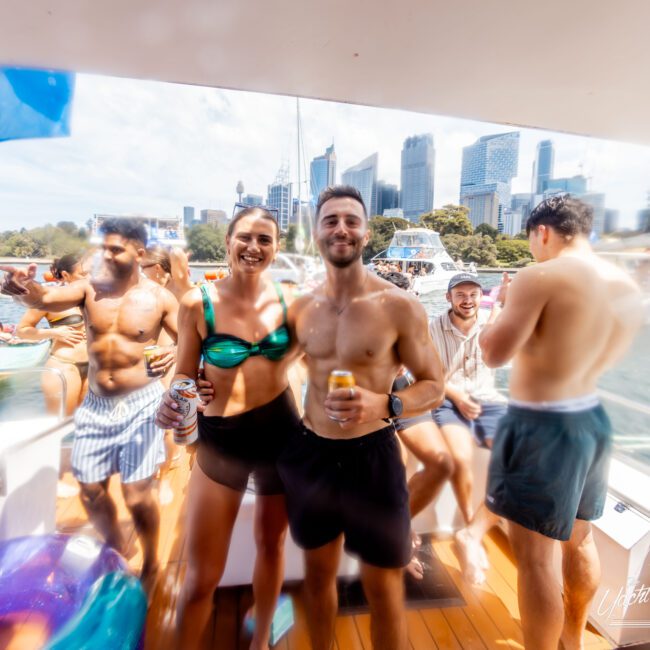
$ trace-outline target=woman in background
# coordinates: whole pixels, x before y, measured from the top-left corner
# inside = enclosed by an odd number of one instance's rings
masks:
[[[66,415],[72,415],[85,396],[87,390],[88,360],[84,319],[80,309],[76,307],[67,311],[52,313],[35,309],[27,309],[16,329],[16,335],[22,339],[34,341],[51,340],[52,345],[46,367],[56,369],[63,373],[66,381],[66,398],[65,411]],[[68,284],[88,276],[80,254],[69,254],[56,259],[49,270],[56,281],[62,284]],[[41,385],[45,397],[47,412],[58,413],[60,408],[62,386],[58,377],[50,373],[42,373]],[[38,323],[45,317],[50,328],[38,328]]]

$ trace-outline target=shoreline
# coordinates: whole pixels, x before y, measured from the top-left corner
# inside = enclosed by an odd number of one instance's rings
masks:
[[[55,258],[30,258],[8,257],[0,257],[0,264],[17,265],[15,264],[26,265],[33,263],[40,264],[52,264]],[[227,262],[223,261],[209,262],[197,262],[189,261],[189,267],[205,267],[209,266],[222,267],[227,267]]]
[[[33,263],[40,264],[52,264],[54,258],[30,258],[8,257],[0,257],[0,264],[29,264]],[[476,272],[490,274],[507,272],[510,273],[515,273],[522,267],[478,267]],[[204,262],[189,261],[189,267],[205,267],[209,266],[220,267],[226,267],[228,263],[224,261]]]

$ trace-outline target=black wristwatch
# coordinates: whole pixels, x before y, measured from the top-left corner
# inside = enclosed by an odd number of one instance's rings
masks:
[[[391,418],[395,418],[401,416],[403,412],[403,403],[401,399],[395,393],[391,393],[387,395],[389,399],[388,404],[389,414]]]

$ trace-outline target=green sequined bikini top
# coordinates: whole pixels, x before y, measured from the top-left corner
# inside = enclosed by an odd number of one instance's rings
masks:
[[[290,335],[286,324],[287,318],[287,310],[281,288],[275,283],[273,283],[283,309],[283,323],[255,344],[234,335],[216,332],[215,316],[214,307],[206,286],[201,285],[204,314],[208,335],[202,342],[202,352],[205,362],[220,368],[232,368],[238,366],[251,356],[261,355],[270,360],[277,361],[285,356],[290,346]]]

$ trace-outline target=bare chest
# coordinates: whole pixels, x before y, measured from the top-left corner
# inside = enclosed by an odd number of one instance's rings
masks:
[[[367,303],[352,305],[339,315],[329,303],[316,302],[297,323],[297,335],[301,345],[308,356],[315,360],[334,360],[338,365],[351,367],[376,364],[385,360],[386,356],[393,354],[396,336],[395,332],[379,309]]]
[[[157,337],[161,327],[162,311],[157,295],[148,291],[135,289],[120,297],[105,297],[98,295],[86,303],[88,328],[93,338],[109,334],[117,334],[136,342],[144,342]]]

